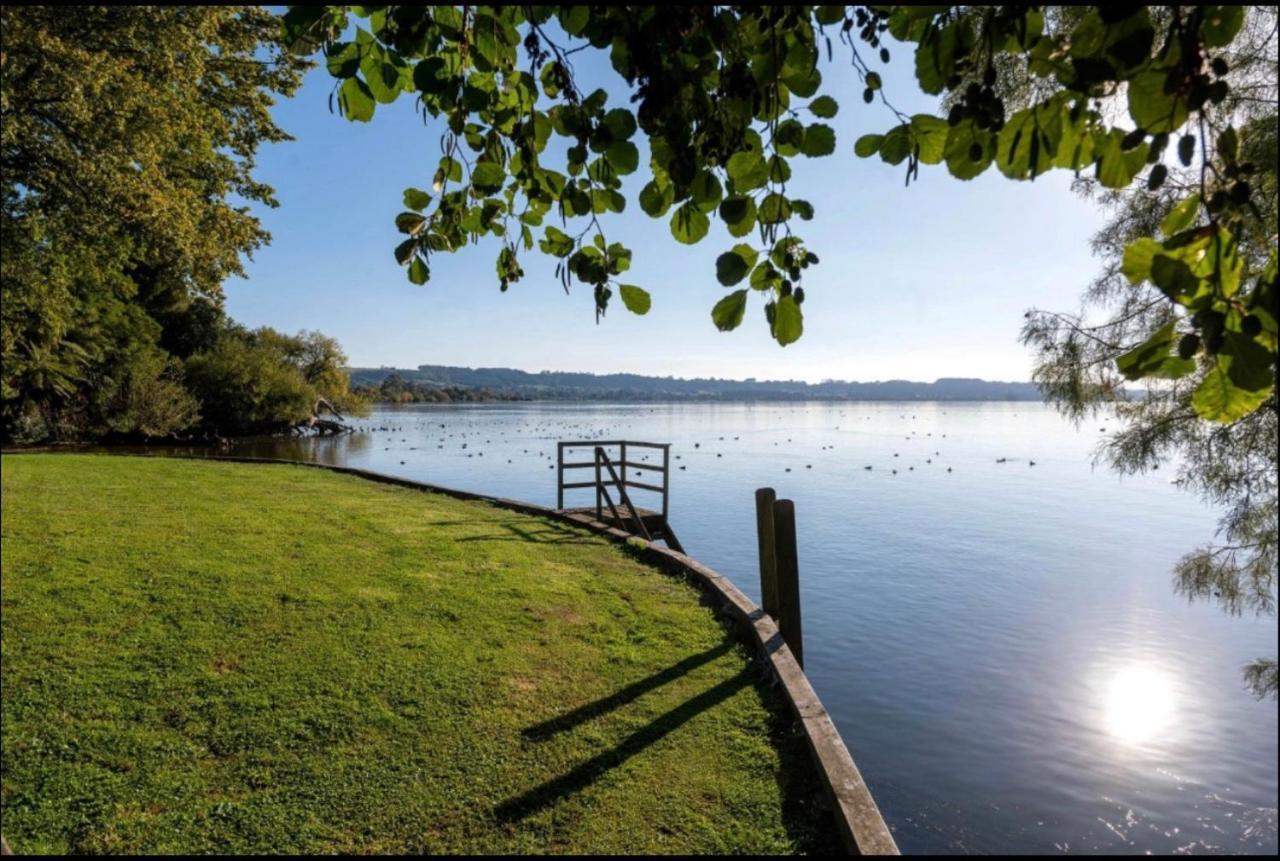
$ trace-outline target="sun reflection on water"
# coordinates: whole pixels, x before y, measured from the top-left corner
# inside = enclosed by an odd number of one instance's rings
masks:
[[[1171,727],[1175,714],[1174,682],[1168,674],[1148,665],[1136,664],[1121,668],[1111,679],[1107,689],[1105,705],[1105,725],[1110,735],[1122,742],[1135,745],[1157,739]]]

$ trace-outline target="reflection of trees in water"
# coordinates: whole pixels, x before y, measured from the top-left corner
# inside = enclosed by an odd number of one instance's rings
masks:
[[[344,434],[298,437],[260,437],[244,438],[233,442],[229,449],[209,452],[239,456],[308,461],[331,465],[347,465],[351,456],[368,451],[373,441],[368,434],[357,432]]]
[[[372,438],[369,434],[358,432],[318,436],[262,436],[233,439],[227,447],[214,445],[178,446],[153,445],[149,446],[134,445],[88,446],[84,450],[120,454],[135,454],[184,457],[207,457],[228,456],[308,461],[332,465],[348,465],[350,457],[371,450]]]

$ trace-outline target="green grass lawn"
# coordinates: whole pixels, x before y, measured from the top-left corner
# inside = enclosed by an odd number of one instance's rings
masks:
[[[632,559],[622,547],[547,520],[308,468],[86,455],[6,455],[0,461],[3,489],[0,672],[3,723],[0,801],[4,834],[16,852],[830,852],[833,834],[804,745],[752,663],[690,586]]]

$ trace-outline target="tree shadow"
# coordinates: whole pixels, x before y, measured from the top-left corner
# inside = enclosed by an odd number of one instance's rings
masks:
[[[662,715],[624,739],[616,746],[589,759],[562,775],[498,805],[494,810],[495,819],[503,823],[517,822],[582,790],[612,770],[660,740],[696,716],[724,701],[753,682],[748,668],[717,684]]]
[[[726,653],[732,649],[732,643],[726,639],[720,645],[688,657],[662,670],[632,684],[608,696],[582,706],[558,717],[527,728],[521,731],[525,738],[534,741],[541,741],[568,730],[631,702],[642,695],[678,678]]]
[[[478,521],[443,521],[429,522],[425,525],[438,526],[496,525],[508,534],[489,534],[460,537],[455,541],[468,543],[479,542],[510,541],[544,544],[598,544],[598,539],[574,529],[549,523],[539,523],[536,528],[531,528],[512,522],[486,520]]]
[[[582,791],[703,712],[708,711],[748,686],[754,686],[769,717],[766,731],[781,760],[776,775],[784,825],[798,852],[832,856],[842,852],[833,815],[827,804],[807,740],[774,684],[763,678],[756,663],[750,662],[739,673],[714,685],[658,717],[611,748],[579,764],[567,772],[494,807],[496,821],[513,825]],[[544,741],[615,710],[737,648],[736,639],[726,636],[719,645],[685,658],[610,695],[523,730],[524,737],[531,741]],[[766,647],[771,652],[783,644],[779,634]]]

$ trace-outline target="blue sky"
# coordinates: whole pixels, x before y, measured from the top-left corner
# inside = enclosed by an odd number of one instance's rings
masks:
[[[710,323],[710,307],[727,292],[714,278],[714,259],[735,242],[717,221],[701,244],[683,247],[671,237],[666,219],[649,219],[633,199],[648,177],[644,145],[640,171],[627,179],[628,210],[604,222],[610,241],[621,240],[636,252],[626,280],[650,290],[654,308],[643,318],[628,313],[615,296],[607,318],[596,326],[590,290],[577,284],[567,297],[554,277],[554,260],[535,251],[524,256],[525,279],[501,294],[492,268],[497,246],[491,242],[432,259],[432,280],[422,288],[409,283],[391,255],[400,237],[393,225],[405,186],[429,187],[439,152],[440,125],[424,126],[408,96],[379,109],[371,124],[351,123],[327,111],[333,80],[323,69],[313,70],[296,96],[277,105],[276,120],[297,140],[267,148],[259,159],[258,177],[275,187],[281,207],[258,212],[274,239],[248,265],[248,278],[226,284],[227,308],[234,319],[251,326],[269,325],[282,330],[318,329],[339,338],[354,366],[439,364],[764,379],[934,379],[943,375],[1027,380],[1031,354],[1016,341],[1025,310],[1033,306],[1072,311],[1098,267],[1087,242],[1103,220],[1097,208],[1069,192],[1070,174],[1051,174],[1032,183],[1009,182],[993,170],[971,182],[956,181],[941,167],[922,166],[918,181],[904,189],[902,168],[853,156],[853,143],[861,134],[885,131],[896,122],[884,106],[863,104],[856,75],[837,53],[835,64],[824,64],[824,90],[839,100],[836,154],[822,159],[795,158],[788,194],[810,200],[816,219],[795,226],[822,263],[806,273],[805,335],[784,349],[769,338],[757,294],[740,329],[722,334]],[[934,101],[916,88],[907,48],[901,46],[883,73],[890,98],[907,113],[929,110]],[[611,92],[610,105],[627,104],[605,56],[589,49],[575,56],[578,79],[585,92],[601,85]]]

